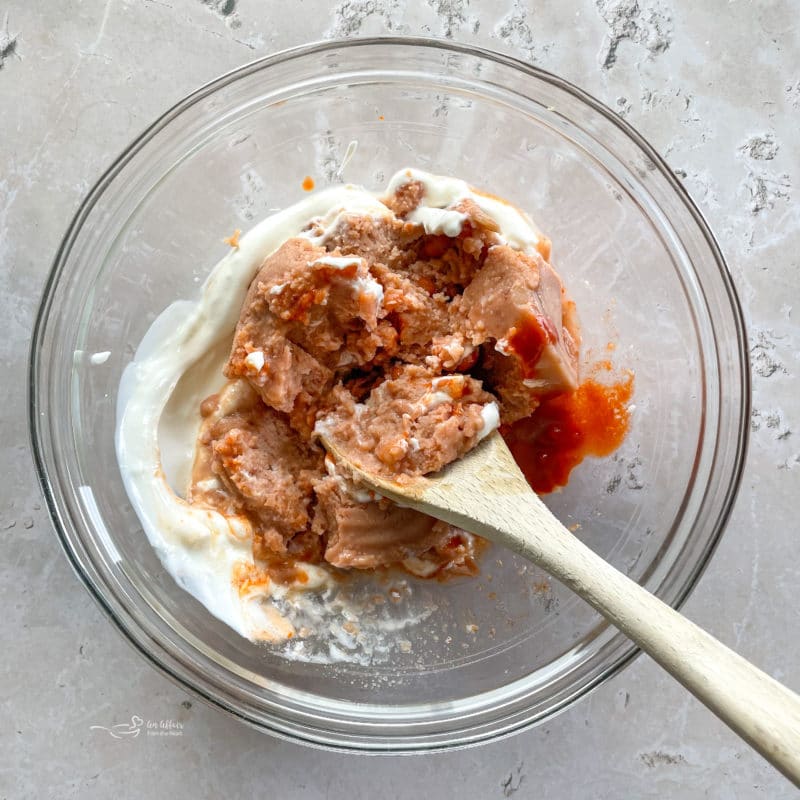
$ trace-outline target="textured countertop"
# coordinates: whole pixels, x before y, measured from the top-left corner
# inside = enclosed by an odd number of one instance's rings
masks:
[[[132,137],[185,93],[219,74],[267,53],[320,38],[386,33],[446,36],[500,50],[562,75],[592,93],[636,126],[668,160],[704,212],[726,253],[748,317],[754,388],[751,444],[743,485],[728,529],[708,571],[684,608],[687,615],[788,685],[800,690],[800,637],[797,503],[800,496],[800,407],[796,377],[800,368],[800,210],[792,183],[800,178],[797,132],[800,121],[800,1],[562,0],[556,3],[462,0],[346,0],[337,4],[304,0],[0,0],[0,315],[6,326],[0,339],[3,374],[0,389],[3,488],[0,497],[0,798],[193,798],[265,796],[315,798],[427,797],[498,798],[795,798],[795,790],[645,656],[550,723],[503,742],[459,752],[415,758],[368,758],[315,751],[261,735],[192,699],[145,663],[120,637],[76,579],[59,547],[35,480],[28,444],[25,405],[27,347],[40,291],[61,236],[89,186]],[[171,724],[176,735],[117,739],[89,726],[128,723],[135,714],[145,721]]]

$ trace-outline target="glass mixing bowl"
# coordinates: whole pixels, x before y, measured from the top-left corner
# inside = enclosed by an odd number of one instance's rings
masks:
[[[680,605],[698,579],[723,529],[737,489],[746,447],[749,380],[742,314],[720,251],[701,216],[666,164],[628,124],[575,86],[523,63],[475,48],[424,39],[376,39],[318,44],[291,50],[242,67],[189,95],[136,139],[93,188],[67,232],[46,287],[31,349],[31,416],[35,458],[56,529],[80,578],[131,643],[157,667],[196,694],[258,728],[297,740],[352,750],[420,751],[488,740],[546,719],[614,674],[638,652],[629,641],[568,591],[504,550],[491,549],[476,580],[416,585],[409,603],[435,603],[436,612],[403,634],[406,646],[370,665],[290,662],[268,647],[246,641],[214,618],[164,571],[126,497],[114,453],[115,405],[120,375],[153,319],[174,299],[196,296],[200,283],[227,249],[221,238],[299,199],[306,174],[320,187],[343,179],[379,190],[394,171],[408,165],[457,176],[504,196],[530,212],[554,243],[554,260],[580,310],[587,361],[607,357],[606,342],[615,341],[614,364],[635,370],[635,409],[628,438],[614,457],[583,462],[565,489],[546,498],[558,516],[603,557],[674,607]]]

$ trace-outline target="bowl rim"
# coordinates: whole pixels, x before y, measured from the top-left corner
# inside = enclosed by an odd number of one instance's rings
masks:
[[[47,330],[55,290],[63,278],[72,247],[88,216],[113,180],[147,143],[189,108],[238,79],[287,61],[333,50],[370,46],[393,47],[421,47],[481,58],[510,68],[524,76],[540,79],[568,93],[613,124],[651,160],[690,215],[717,265],[724,295],[734,323],[742,388],[738,417],[745,422],[739,426],[730,480],[722,497],[711,535],[688,575],[672,606],[678,610],[691,594],[715,553],[734,507],[742,479],[750,438],[748,421],[751,413],[751,371],[744,314],[728,265],[706,219],[666,161],[633,126],[586,91],[559,76],[504,53],[448,39],[432,37],[383,35],[319,40],[287,48],[240,65],[207,82],[181,98],[132,139],[95,182],[76,211],[58,247],[43,288],[29,346],[27,394],[29,439],[38,481],[59,542],[77,576],[124,639],[154,667],[184,690],[253,727],[281,738],[331,750],[386,753],[438,751],[474,745],[509,736],[559,714],[626,667],[642,652],[633,642],[591,680],[567,696],[542,716],[528,715],[501,728],[466,739],[458,736],[454,741],[434,744],[418,742],[397,746],[376,741],[370,745],[310,736],[254,721],[210,691],[206,691],[170,668],[175,657],[162,647],[156,651],[146,648],[128,628],[139,625],[125,608],[124,620],[101,593],[67,534],[69,512],[59,507],[53,485],[54,475],[45,455],[48,433],[39,412],[41,344]]]

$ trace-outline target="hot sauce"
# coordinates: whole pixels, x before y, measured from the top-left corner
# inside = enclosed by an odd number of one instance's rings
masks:
[[[521,358],[526,377],[531,377],[535,372],[535,368],[545,346],[557,340],[557,334],[551,321],[547,318],[530,314],[523,319],[513,330],[512,334],[508,338],[508,346]]]
[[[633,375],[629,373],[626,377],[612,384],[603,383],[594,378],[585,379],[574,393],[558,394],[545,399],[532,415],[502,429],[501,433],[532,488],[538,493],[546,493],[566,484],[571,471],[588,455],[601,457],[609,455],[621,444],[627,432],[629,423],[629,406],[633,389]]]

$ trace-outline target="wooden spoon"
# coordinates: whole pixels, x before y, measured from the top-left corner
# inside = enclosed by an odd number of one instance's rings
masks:
[[[630,638],[790,780],[800,787],[800,698],[621,573],[573,536],[553,515],[527,483],[500,435],[495,431],[465,456],[434,475],[409,479],[401,484],[365,471],[324,436],[321,441],[339,463],[358,480],[388,498],[496,542],[533,561],[569,587]]]

